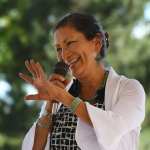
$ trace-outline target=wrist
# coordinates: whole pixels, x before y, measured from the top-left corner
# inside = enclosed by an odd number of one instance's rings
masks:
[[[48,129],[50,127],[51,123],[51,119],[50,118],[42,117],[43,118],[39,118],[37,122],[37,126],[41,128],[47,128]]]
[[[61,100],[59,101],[65,105],[65,106],[70,107],[71,104],[74,98],[71,94],[64,90],[66,92],[60,92],[58,100],[59,99]]]
[[[73,113],[75,113],[77,109],[82,101],[80,98],[76,97],[72,100],[70,107]]]
[[[52,112],[53,102],[52,101],[48,101],[46,104],[44,112],[45,110],[50,113]]]
[[[51,114],[52,110],[50,111],[45,107],[44,111],[42,113],[40,118],[51,118],[52,116],[52,112]]]
[[[45,108],[41,116],[38,120],[37,122],[37,126],[41,128],[49,128],[52,120],[52,113],[47,111]]]

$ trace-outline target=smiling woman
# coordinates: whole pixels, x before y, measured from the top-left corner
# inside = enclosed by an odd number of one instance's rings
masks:
[[[42,66],[33,60],[25,62],[26,67],[32,74],[33,78],[20,73],[20,77],[29,83],[35,86],[38,90],[38,94],[34,95],[27,95],[28,100],[31,98],[37,100],[45,99],[47,102],[43,105],[40,117],[37,120],[26,135],[23,142],[22,149],[35,150],[80,150],[137,150],[140,128],[145,116],[145,93],[143,88],[137,80],[128,78],[117,74],[111,66],[110,70],[106,68],[101,60],[105,57],[106,52],[109,45],[108,35],[97,22],[93,16],[87,14],[77,13],[70,13],[63,17],[56,25],[53,32],[54,38],[54,43],[56,47],[58,60],[62,61],[67,64],[74,78],[73,80],[69,81],[59,74],[53,73],[48,80]],[[53,114],[53,109],[57,104],[57,111]]]

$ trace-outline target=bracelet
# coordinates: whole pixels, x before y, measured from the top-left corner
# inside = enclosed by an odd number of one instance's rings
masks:
[[[82,100],[80,98],[76,97],[77,98],[74,98],[70,106],[73,113],[75,113],[76,110]]]
[[[51,117],[52,115],[52,113],[48,112],[45,108],[44,111],[41,116],[42,117],[47,117],[45,116],[49,117],[47,116]]]
[[[42,128],[49,128],[50,126],[49,122],[48,124],[44,124],[39,121],[39,120],[38,118],[37,126],[41,127]]]
[[[39,118],[44,117],[52,117],[53,114],[45,109],[44,110],[40,115]]]

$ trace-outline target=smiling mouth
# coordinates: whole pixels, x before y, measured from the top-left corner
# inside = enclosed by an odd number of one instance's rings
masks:
[[[80,57],[79,57],[75,59],[74,59],[69,63],[69,67],[71,67],[79,61]]]

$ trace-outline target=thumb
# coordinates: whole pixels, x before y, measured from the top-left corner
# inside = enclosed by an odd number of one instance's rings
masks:
[[[39,95],[41,94],[36,94],[32,95],[28,95],[23,98],[26,100],[43,100],[41,96]]]
[[[63,83],[65,84],[66,87],[68,85],[70,81],[66,79]]]

